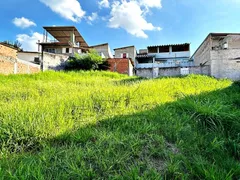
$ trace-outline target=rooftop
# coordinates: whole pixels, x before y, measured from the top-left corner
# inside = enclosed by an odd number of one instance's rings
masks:
[[[84,39],[75,26],[44,26],[46,27],[42,27],[57,40],[60,42],[69,42],[69,41],[71,37],[72,33],[74,33],[76,39],[77,40],[75,41],[80,43],[80,47],[88,47],[88,45]]]
[[[240,35],[240,33],[209,33],[202,43],[201,43],[194,53],[191,58],[192,59],[200,48],[204,43],[210,36],[213,37],[218,37],[232,35]]]
[[[115,50],[123,49],[135,47],[133,44],[132,46],[129,46],[117,48],[113,49]]]
[[[149,48],[153,47],[157,47],[170,46],[181,46],[190,45],[190,43],[184,43],[182,44],[172,44],[158,45],[148,46],[148,48],[151,47]]]
[[[104,46],[108,45],[108,43],[104,43],[102,44],[101,44],[90,46],[90,48],[99,47],[100,46]]]

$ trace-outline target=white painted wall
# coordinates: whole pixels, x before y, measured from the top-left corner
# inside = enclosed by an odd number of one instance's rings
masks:
[[[17,54],[17,58],[30,62],[34,62],[34,58],[37,57],[41,57],[40,53],[36,52],[35,53],[33,52],[18,52]]]
[[[186,57],[190,57],[190,51],[186,51],[182,52],[176,52],[168,53],[170,52],[166,53],[149,53],[149,55],[155,55],[157,59],[158,58],[177,58]]]

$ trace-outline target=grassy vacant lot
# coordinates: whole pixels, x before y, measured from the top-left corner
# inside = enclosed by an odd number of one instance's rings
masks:
[[[0,76],[0,179],[184,179],[240,179],[240,83],[233,83],[228,80],[216,80],[209,77],[192,75],[184,78],[168,78],[149,80],[134,78],[107,72],[93,72],[65,73],[48,72],[32,75]]]

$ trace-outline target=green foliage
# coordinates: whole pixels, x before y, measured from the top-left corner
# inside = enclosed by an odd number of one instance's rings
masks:
[[[239,83],[233,83],[228,80],[217,80],[210,77],[193,75],[182,78],[165,78],[149,80],[107,72],[91,71],[80,71],[76,72],[45,72],[41,74],[0,76],[0,179],[155,179],[239,179],[240,175],[239,161],[240,157],[240,112],[239,108],[240,90]]]
[[[88,53],[83,55],[77,54],[76,52],[75,57],[69,59],[66,65],[66,70],[107,70],[109,66],[106,60],[105,60],[100,56],[99,55],[95,50],[90,49]]]

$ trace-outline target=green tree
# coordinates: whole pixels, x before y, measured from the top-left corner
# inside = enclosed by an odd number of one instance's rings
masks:
[[[67,70],[107,70],[109,66],[106,60],[101,57],[95,50],[91,49],[90,49],[88,53],[83,55],[75,53],[75,57],[70,58],[67,62],[65,68]]]

